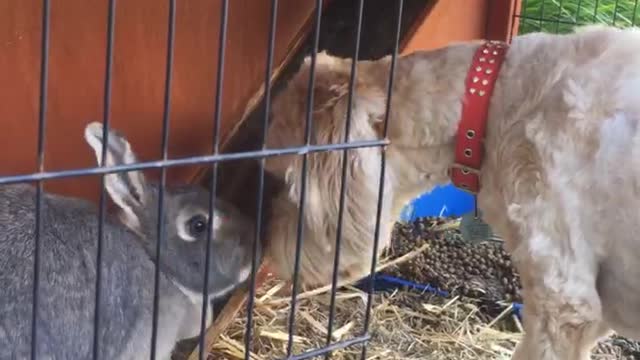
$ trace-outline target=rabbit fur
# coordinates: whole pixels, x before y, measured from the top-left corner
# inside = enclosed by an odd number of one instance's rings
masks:
[[[156,359],[170,359],[172,349],[178,340],[198,335],[200,330],[207,235],[207,224],[212,228],[208,290],[207,326],[212,320],[211,299],[225,294],[245,281],[250,274],[252,254],[253,224],[228,203],[216,199],[213,221],[208,222],[209,191],[197,186],[166,188],[164,200],[164,235],[160,258],[159,297]],[[120,209],[120,220],[107,217],[104,226],[101,272],[101,286],[98,352],[100,359],[144,359],[150,357],[154,292],[155,256],[158,208],[158,186],[148,183],[140,170],[126,173],[113,173],[105,176],[105,190]],[[96,206],[84,200],[43,193],[40,239],[40,278],[38,291],[37,344],[37,359],[91,359],[93,341],[98,232],[98,219]],[[35,244],[35,216],[36,190],[30,185],[0,185],[0,328],[0,359],[26,359],[30,356]],[[106,166],[136,163],[136,158],[128,142],[115,131],[108,131]],[[85,130],[85,137],[100,163],[103,143],[103,126],[99,123],[90,123]]]

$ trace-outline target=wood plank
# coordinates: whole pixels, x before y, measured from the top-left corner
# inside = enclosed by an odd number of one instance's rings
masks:
[[[488,4],[491,0],[446,0],[436,2],[428,15],[412,36],[405,44],[401,54],[405,54],[420,50],[426,50],[433,49],[445,46],[453,42],[465,41],[484,38],[485,34],[486,20],[488,12]]]
[[[51,3],[49,74],[45,170],[50,171],[95,166],[95,159],[81,134],[86,123],[102,119],[104,86],[107,13],[107,0],[66,0]],[[161,153],[160,148],[167,46],[168,3],[152,0],[118,1],[115,33],[111,125],[126,135],[142,161],[159,159]],[[190,0],[178,2],[176,16],[175,57],[171,100],[169,154],[172,158],[207,154],[211,152],[221,0]],[[35,1],[5,0],[0,3],[0,43],[4,54],[0,59],[0,115],[5,128],[0,134],[0,176],[30,173],[36,170],[36,138],[37,134],[42,3]],[[223,141],[245,112],[247,103],[263,83],[268,38],[270,2],[261,0],[234,0],[230,3],[222,110],[221,135]],[[275,65],[282,63],[314,8],[315,0],[280,0],[275,53]],[[97,199],[98,179],[94,177],[47,182],[46,187],[49,191]],[[169,182],[182,182],[191,178],[197,167],[185,167],[168,170]]]
[[[495,0],[490,3],[487,19],[486,32],[486,38],[491,40],[508,41],[513,37],[517,35],[519,20],[516,16],[520,12],[521,4],[521,0]]]

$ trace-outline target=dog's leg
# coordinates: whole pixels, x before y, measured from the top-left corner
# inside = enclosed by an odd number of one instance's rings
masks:
[[[583,235],[578,221],[572,218],[574,213],[567,215],[563,207],[554,207],[554,202],[539,196],[534,201],[522,204],[511,204],[508,209],[508,216],[512,230],[510,234],[516,246],[512,248],[512,257],[521,277],[523,288],[525,335],[512,358],[518,360],[586,360],[590,358],[589,353],[596,341],[608,332],[603,322],[600,299],[596,286],[596,281],[598,270],[598,259],[593,247]]]
[[[524,312],[524,323],[525,335],[513,356],[513,360],[590,360],[590,351],[598,340],[609,333],[608,329],[602,320],[600,300],[595,287],[595,273],[589,259],[576,257],[558,249],[552,249],[543,254],[531,250],[518,262],[523,284]],[[536,240],[540,244],[540,234]]]
[[[580,323],[572,322],[561,322],[548,312],[539,312],[531,311],[531,302],[525,301],[524,316],[525,337],[518,345],[512,359],[517,360],[589,360],[591,350],[599,339],[609,333],[609,329],[603,322],[595,320]]]

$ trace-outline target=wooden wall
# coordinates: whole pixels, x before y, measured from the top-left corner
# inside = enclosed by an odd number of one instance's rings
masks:
[[[65,0],[51,2],[49,72],[45,170],[50,171],[94,166],[96,160],[81,136],[87,122],[102,120],[104,90],[107,17],[107,0]],[[112,90],[112,126],[125,134],[142,160],[152,160],[160,157],[160,148],[168,30],[168,1],[152,0],[117,1]],[[42,1],[2,0],[0,4],[0,135],[0,176],[29,173],[36,170],[36,155],[39,97]],[[175,58],[172,86],[169,153],[171,158],[206,154],[211,151],[221,0],[178,0],[176,16]],[[264,81],[269,23],[270,1],[258,0],[230,0],[223,101],[222,137],[226,135],[244,113],[246,103]],[[277,66],[284,59],[314,11],[315,0],[280,0],[275,62]],[[97,179],[77,179],[50,182],[46,188],[52,191],[95,198]],[[196,168],[170,171],[170,182],[190,178]]]
[[[514,15],[520,4],[520,0],[438,0],[433,6],[425,20],[417,28],[411,39],[407,40],[403,49],[403,54],[410,53],[417,50],[427,50],[442,47],[452,42],[466,41],[477,39],[508,40],[518,26],[514,22]]]
[[[95,166],[95,160],[90,148],[84,143],[82,132],[87,122],[102,120],[103,104],[108,0],[51,0],[49,75],[45,170],[50,171]],[[121,1],[117,2],[112,92],[111,125],[127,136],[141,160],[159,159],[166,61],[168,20],[168,1],[154,0]],[[36,172],[36,151],[40,71],[41,19],[41,0],[1,0],[0,5],[0,164],[0,176]],[[175,55],[171,103],[169,156],[173,158],[206,154],[211,151],[221,0],[177,0]],[[248,101],[263,82],[269,24],[270,0],[230,0],[225,73],[222,106],[222,139],[226,138],[241,119]],[[520,0],[436,0],[427,15],[408,38],[403,39],[403,53],[443,46],[451,42],[482,38],[505,38],[515,26],[509,22]],[[314,12],[315,0],[279,0],[275,66],[280,66],[305,34]],[[97,178],[78,178],[47,183],[47,190],[96,199]],[[169,180],[177,182],[191,179],[198,169],[192,167],[169,170]]]

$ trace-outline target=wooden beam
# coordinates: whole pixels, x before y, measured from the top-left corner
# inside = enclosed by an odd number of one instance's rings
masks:
[[[488,6],[488,11],[486,21],[486,38],[490,40],[506,41],[510,41],[512,37],[516,36],[518,27],[519,20],[516,15],[519,14],[521,6],[521,0],[490,0]]]
[[[409,39],[405,42],[402,50],[402,54],[406,54],[422,50],[428,50],[443,47],[453,42],[459,42],[484,38],[487,17],[488,3],[493,0],[448,0],[444,1],[438,1],[433,4],[428,14]]]
[[[414,22],[410,27],[408,31],[400,41],[398,52],[401,54],[403,53],[405,48],[406,48],[429,15],[439,0],[431,0],[425,7],[423,11]]]

